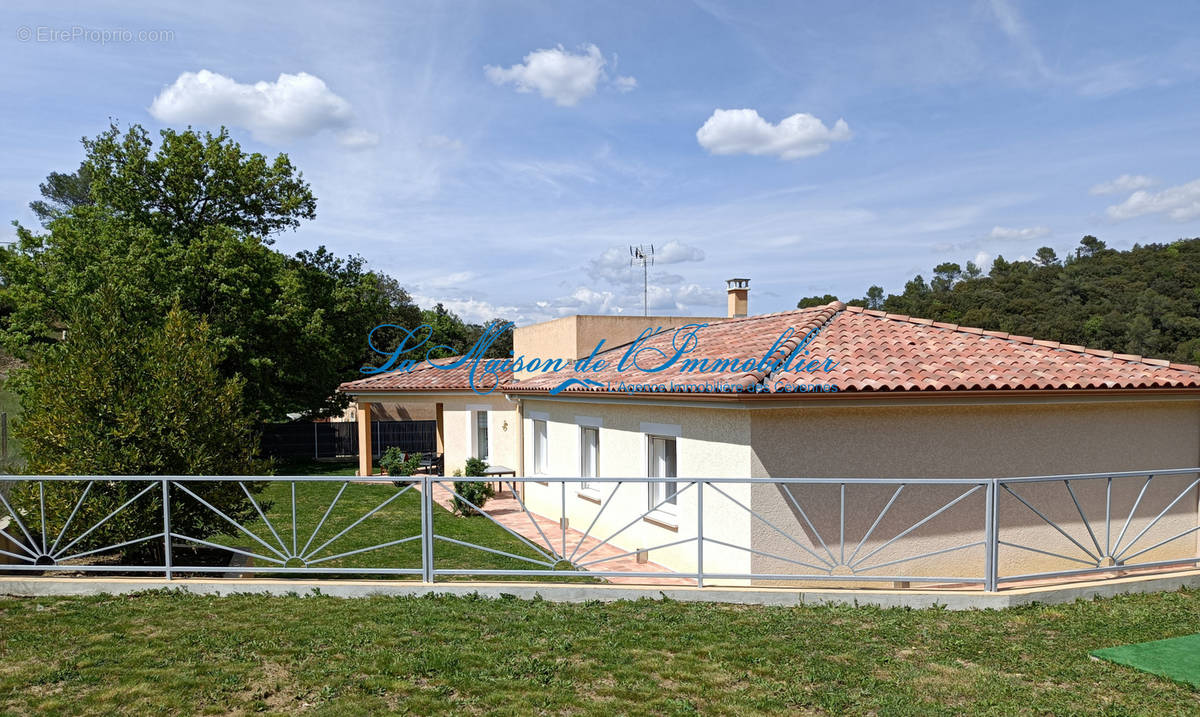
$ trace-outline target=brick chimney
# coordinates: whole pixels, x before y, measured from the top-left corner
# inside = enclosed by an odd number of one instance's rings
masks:
[[[748,315],[748,303],[749,279],[745,278],[732,278],[727,280],[727,285],[728,307],[727,316],[730,318],[744,317]]]

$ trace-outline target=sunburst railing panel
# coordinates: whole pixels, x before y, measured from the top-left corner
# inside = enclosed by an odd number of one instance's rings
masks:
[[[965,589],[1000,590],[1044,581],[1126,576],[1153,570],[1191,569],[1200,562],[1200,468],[1158,471],[1003,478],[654,478],[488,477],[496,494],[486,501],[463,479],[429,476],[391,479],[346,477],[68,476],[14,476],[0,493],[0,571],[21,574],[163,574],[167,577],[369,577],[435,581],[473,579],[639,583],[694,586],[743,585]]]

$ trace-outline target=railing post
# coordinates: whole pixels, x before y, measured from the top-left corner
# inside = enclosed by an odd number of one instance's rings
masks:
[[[704,513],[703,494],[704,480],[697,480],[697,572],[696,579],[698,588],[703,588],[703,562],[704,556],[703,552],[704,544],[703,529]]]
[[[172,579],[172,546],[170,512],[170,490],[169,492],[170,482],[167,478],[161,481],[162,486],[163,521],[164,535],[164,557],[165,577],[168,581]]]
[[[433,489],[432,476],[425,475],[421,477],[421,534],[422,556],[422,577],[424,582],[429,583],[434,582],[433,565],[433,526],[432,493]]]
[[[998,479],[992,479],[987,483],[986,496],[985,519],[985,591],[992,592],[997,591],[998,575],[998,570],[997,566],[999,537],[998,532]]]

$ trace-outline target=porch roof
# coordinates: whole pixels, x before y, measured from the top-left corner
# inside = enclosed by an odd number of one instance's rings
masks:
[[[379,374],[341,384],[338,390],[349,394],[387,392],[422,392],[435,393],[452,392],[459,393],[472,391],[471,379],[472,361],[466,361],[453,368],[443,368],[453,365],[464,357],[434,358],[435,366],[423,361],[409,370],[399,370]],[[512,382],[512,370],[500,370],[494,375],[484,375],[482,364],[475,378],[475,387],[485,391],[495,385],[506,385]]]

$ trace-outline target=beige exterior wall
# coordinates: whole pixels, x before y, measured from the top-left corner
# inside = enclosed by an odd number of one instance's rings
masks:
[[[447,475],[452,475],[455,470],[464,468],[467,458],[477,456],[474,417],[476,411],[485,410],[488,414],[488,432],[489,448],[487,461],[489,465],[517,469],[517,405],[501,395],[467,395],[460,397],[446,397],[442,399],[443,406],[445,471]]]
[[[565,402],[525,399],[525,475],[534,478],[534,420],[547,419],[547,477],[578,477],[581,464],[581,425],[599,425],[599,473],[602,478],[646,477],[648,469],[647,433],[676,434],[678,487],[684,488],[687,477],[746,476],[750,463],[750,422],[746,411],[642,406],[629,404]],[[590,534],[601,540],[617,533],[610,543],[629,552],[684,541],[677,546],[649,550],[648,559],[681,572],[697,569],[696,531],[698,507],[695,486],[679,493],[673,529],[663,526],[672,522],[661,515],[656,523],[638,518],[650,508],[646,483],[599,484],[584,497],[577,482],[565,485],[566,511],[570,527],[583,532],[596,519]],[[712,490],[705,492],[704,520],[706,536],[736,545],[749,545],[750,527],[745,510],[710,498]],[[525,496],[530,509],[556,520],[562,513],[563,483],[538,484],[530,481]],[[705,570],[744,574],[750,567],[749,553],[709,543],[705,547]],[[748,485],[725,487],[725,491],[748,506],[750,497]],[[590,568],[604,570],[603,563]],[[601,514],[602,503],[611,498]]]
[[[514,330],[514,355],[529,358],[550,358],[579,359],[588,356],[600,341],[604,341],[601,351],[612,349],[635,340],[644,329],[660,327],[668,328],[690,324],[722,321],[724,317],[634,316],[622,315],[576,315],[527,326],[519,327]],[[521,373],[516,378],[529,377],[536,373]]]
[[[1124,402],[1025,405],[822,407],[751,411],[752,474],[757,477],[1000,477],[1188,467],[1200,465],[1200,401]],[[983,540],[984,497],[981,490],[896,543],[864,561],[860,567]],[[966,490],[958,486],[907,487],[857,554],[863,557]],[[1083,559],[1083,552],[1013,497],[1000,490],[1001,540]],[[1112,533],[1105,535],[1105,480],[1072,484],[1102,550],[1107,540],[1116,541],[1144,480],[1119,479],[1112,484]],[[1093,553],[1096,546],[1063,483],[1018,486],[1013,489]],[[777,485],[757,485],[753,492],[753,508],[818,554],[829,559],[816,536]],[[793,495],[836,558],[840,558],[839,528],[840,489],[836,486],[793,488]],[[893,489],[847,487],[846,555],[850,557],[892,494]],[[982,574],[982,547],[958,551],[875,571],[876,575],[903,574],[950,577]],[[1148,489],[1121,545],[1126,545],[1195,477],[1157,478]],[[1197,493],[1194,489],[1138,541],[1133,553],[1197,525]],[[1002,576],[1089,566],[1002,545],[999,564]],[[806,552],[756,519],[751,538],[755,549],[812,563]],[[1139,562],[1195,556],[1195,534],[1138,557]],[[754,558],[754,572],[806,572],[801,567],[763,557]]]

